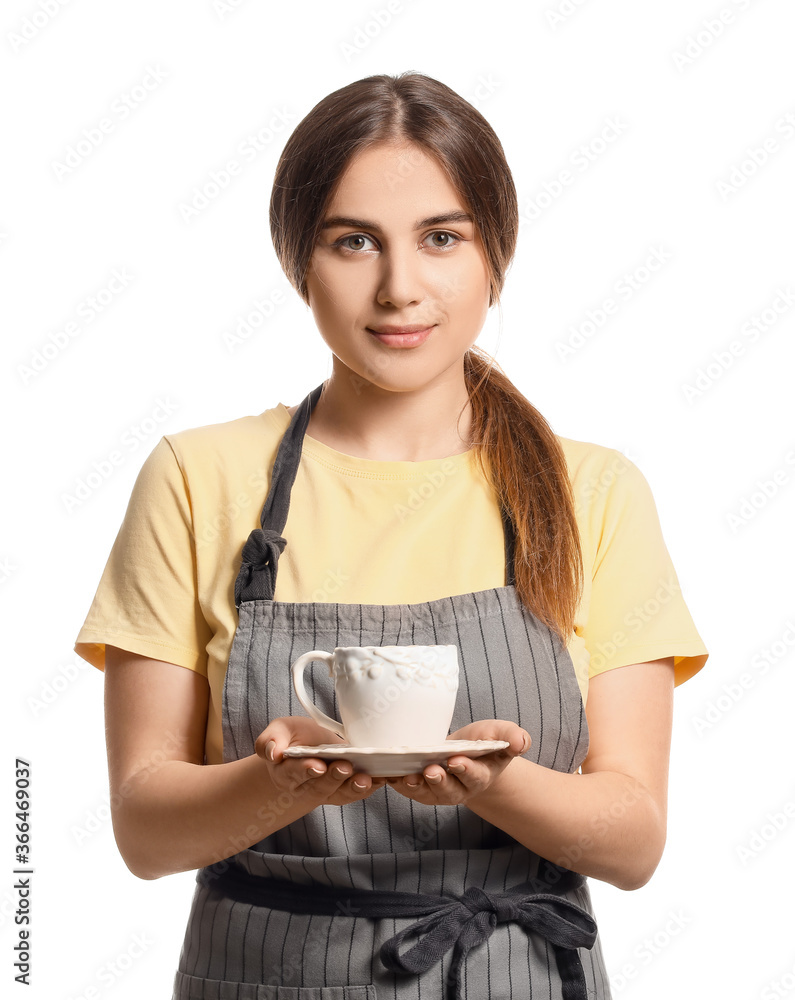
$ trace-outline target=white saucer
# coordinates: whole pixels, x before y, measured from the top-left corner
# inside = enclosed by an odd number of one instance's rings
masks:
[[[405,746],[385,747],[354,747],[344,743],[313,746],[291,746],[284,751],[284,756],[297,758],[314,757],[325,759],[348,759],[354,766],[354,770],[376,777],[390,777],[421,773],[425,766],[435,763],[441,763],[454,754],[475,758],[509,746],[509,742],[502,740],[448,740],[437,744],[411,747]]]

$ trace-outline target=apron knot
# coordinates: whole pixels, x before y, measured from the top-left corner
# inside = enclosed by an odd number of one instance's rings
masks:
[[[426,971],[452,949],[453,954],[449,977],[457,1000],[463,996],[461,986],[461,967],[469,951],[486,940],[499,924],[511,920],[520,924],[525,930],[538,932],[553,946],[562,980],[564,1000],[588,1000],[583,970],[576,948],[594,946],[597,934],[597,924],[586,910],[564,898],[553,894],[532,894],[512,892],[489,892],[471,886],[463,895],[453,899],[442,909],[423,917],[382,944],[380,952],[384,965],[392,971],[418,974]],[[421,939],[403,954],[398,951],[405,939],[415,935]]]
[[[460,898],[473,914],[480,912],[492,912],[496,918],[495,924],[519,919],[519,909],[516,902],[516,897],[505,894],[499,896],[495,893],[490,894],[478,887],[469,887]]]
[[[275,586],[276,572],[279,556],[287,544],[286,540],[277,530],[257,528],[252,531],[243,548],[241,567],[235,583],[235,603],[238,608],[243,601],[260,600],[272,600]]]

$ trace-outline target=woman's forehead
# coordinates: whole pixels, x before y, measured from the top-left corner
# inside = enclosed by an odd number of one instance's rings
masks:
[[[437,160],[418,147],[392,144],[379,144],[358,152],[346,167],[326,208],[325,219],[335,217],[368,221],[377,225],[387,219],[404,224],[409,220],[420,229],[422,222],[437,216],[461,223],[472,220],[462,218],[452,219],[453,213],[467,213],[464,201]]]

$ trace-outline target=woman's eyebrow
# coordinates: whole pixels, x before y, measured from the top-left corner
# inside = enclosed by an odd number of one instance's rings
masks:
[[[473,218],[469,213],[461,211],[449,211],[417,221],[414,227],[415,231],[431,226],[453,223],[473,222]],[[325,220],[322,224],[321,229],[337,227],[346,227],[366,229],[377,232],[381,232],[380,227],[375,223],[369,221],[340,216],[335,216]]]

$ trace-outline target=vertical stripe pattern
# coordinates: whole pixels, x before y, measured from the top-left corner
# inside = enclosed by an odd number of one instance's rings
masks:
[[[256,738],[273,718],[304,713],[293,691],[290,666],[305,651],[339,646],[453,644],[459,649],[460,684],[450,732],[488,717],[516,721],[534,738],[524,757],[543,766],[569,773],[576,771],[589,749],[587,723],[571,657],[555,635],[523,607],[513,585],[411,605],[357,605],[255,601],[242,603],[224,687],[223,720],[225,762],[253,754]],[[372,1000],[447,1000],[450,954],[421,977],[392,974],[381,964],[378,951],[385,941],[413,922],[413,918],[372,920],[348,912],[335,916],[301,915],[235,902],[213,892],[211,884],[197,885],[175,981],[173,1000],[245,997],[260,1000]],[[463,806],[422,806],[385,787],[363,801],[340,806],[322,806],[228,860],[251,873],[306,883],[427,893],[462,893],[471,886],[500,891],[537,875],[539,857]],[[563,999],[553,951],[545,940],[510,923],[499,925],[490,938],[468,957],[463,975],[467,997]],[[611,997],[599,937],[592,949],[580,949],[590,997]],[[338,717],[333,681],[321,662],[308,671],[309,690],[322,712]],[[566,897],[593,913],[587,883]]]

